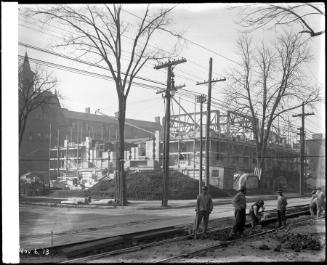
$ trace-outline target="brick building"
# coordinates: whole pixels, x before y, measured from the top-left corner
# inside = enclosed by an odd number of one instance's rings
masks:
[[[30,171],[49,171],[49,148],[56,146],[63,146],[66,139],[72,142],[80,142],[87,137],[91,137],[95,140],[101,140],[107,142],[116,141],[118,132],[118,122],[116,117],[93,114],[90,112],[90,108],[86,108],[86,112],[81,112],[71,111],[61,107],[57,93],[48,92],[45,96],[50,97],[53,104],[34,110],[30,115],[24,133],[19,153],[19,174],[21,175]],[[125,134],[125,139],[147,138],[151,137],[156,130],[161,130],[160,120],[157,116],[154,122],[131,119],[126,119]],[[23,70],[21,73],[26,84],[29,84],[34,75],[29,63],[28,55],[26,54],[22,64]]]

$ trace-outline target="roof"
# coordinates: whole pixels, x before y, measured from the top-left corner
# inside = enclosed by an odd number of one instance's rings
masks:
[[[118,124],[118,119],[112,116],[106,116],[93,114],[84,112],[80,112],[72,111],[66,109],[62,109],[63,115],[64,113],[65,118],[71,119],[75,119],[87,121],[99,122],[111,124]],[[125,126],[128,126],[128,122],[129,123],[136,126],[144,128],[149,128],[160,129],[161,127],[160,123],[141,120],[130,119],[126,119],[125,122]]]
[[[147,138],[143,138],[131,139],[125,139],[125,142],[128,143],[132,143],[136,144],[140,143],[144,143],[149,140],[151,139],[148,137]]]

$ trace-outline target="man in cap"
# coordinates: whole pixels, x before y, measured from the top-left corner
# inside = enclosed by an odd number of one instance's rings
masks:
[[[276,192],[278,193],[277,202],[278,227],[285,226],[286,226],[286,205],[288,204],[287,201],[286,197],[283,195],[283,191],[280,189]]]
[[[208,192],[208,190],[207,186],[203,186],[202,188],[202,192],[197,196],[196,211],[196,226],[194,231],[194,235],[195,239],[196,239],[199,226],[203,218],[204,222],[204,234],[207,234],[208,223],[209,221],[209,216],[213,209],[212,197],[211,196]]]
[[[259,200],[252,205],[251,206],[249,213],[249,214],[251,218],[251,224],[252,228],[256,228],[254,227],[259,224],[261,217],[261,215],[264,210],[264,202],[263,200]],[[261,209],[261,213],[260,211]]]
[[[246,219],[246,196],[245,198],[246,191],[246,187],[242,186],[239,191],[234,197],[232,200],[232,203],[234,207],[234,213],[235,219],[233,227],[231,232],[230,237],[234,237],[236,235],[240,235],[240,237],[243,233]]]

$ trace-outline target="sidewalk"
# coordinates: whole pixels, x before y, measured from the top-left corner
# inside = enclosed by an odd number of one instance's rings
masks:
[[[128,200],[128,206],[121,206],[107,203],[113,199],[103,199],[91,202],[90,204],[60,204],[61,201],[67,200],[67,198],[53,198],[37,196],[34,197],[30,196],[21,199],[20,204],[34,205],[55,207],[74,208],[97,208],[101,209],[120,208],[131,208],[143,210],[158,210],[167,208],[172,209],[195,207],[196,203],[196,199],[192,200],[168,200],[168,207],[161,207],[161,201],[157,200],[149,201],[142,201]],[[273,200],[278,196],[274,194],[268,195],[252,195],[246,196],[248,203],[256,201],[260,199],[265,200]],[[213,199],[213,204],[216,205],[228,204],[231,203],[232,197],[227,197],[223,198],[217,198]],[[296,198],[301,197],[296,193],[285,193],[286,198]],[[301,196],[304,197],[310,197],[309,195],[307,196]],[[49,202],[41,201],[45,200]]]

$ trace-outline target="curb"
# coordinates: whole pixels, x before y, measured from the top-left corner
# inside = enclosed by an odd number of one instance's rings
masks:
[[[19,204],[29,205],[44,206],[50,207],[69,208],[88,208],[109,209],[114,209],[133,208],[139,210],[154,210],[175,209],[188,208],[195,207],[196,203],[196,202],[186,205],[181,205],[164,207],[160,206],[140,206],[134,205],[136,206],[130,205],[125,206],[115,205],[107,205],[73,204],[50,203],[37,202],[19,202]],[[225,199],[221,201],[213,201],[213,205],[220,205],[227,204],[231,203],[232,197],[231,198]],[[249,203],[254,202],[258,200],[258,198],[249,198],[251,199],[247,199],[247,203]],[[274,199],[275,195],[267,195],[267,196],[266,200],[270,200]],[[298,198],[298,196],[290,196],[287,198]],[[304,198],[308,196],[301,196],[302,197]]]
[[[33,202],[19,202],[19,204],[31,205],[42,206],[54,207],[65,208],[100,208],[107,209],[116,208],[116,206],[104,205],[91,205],[75,204],[71,204],[51,203]]]

